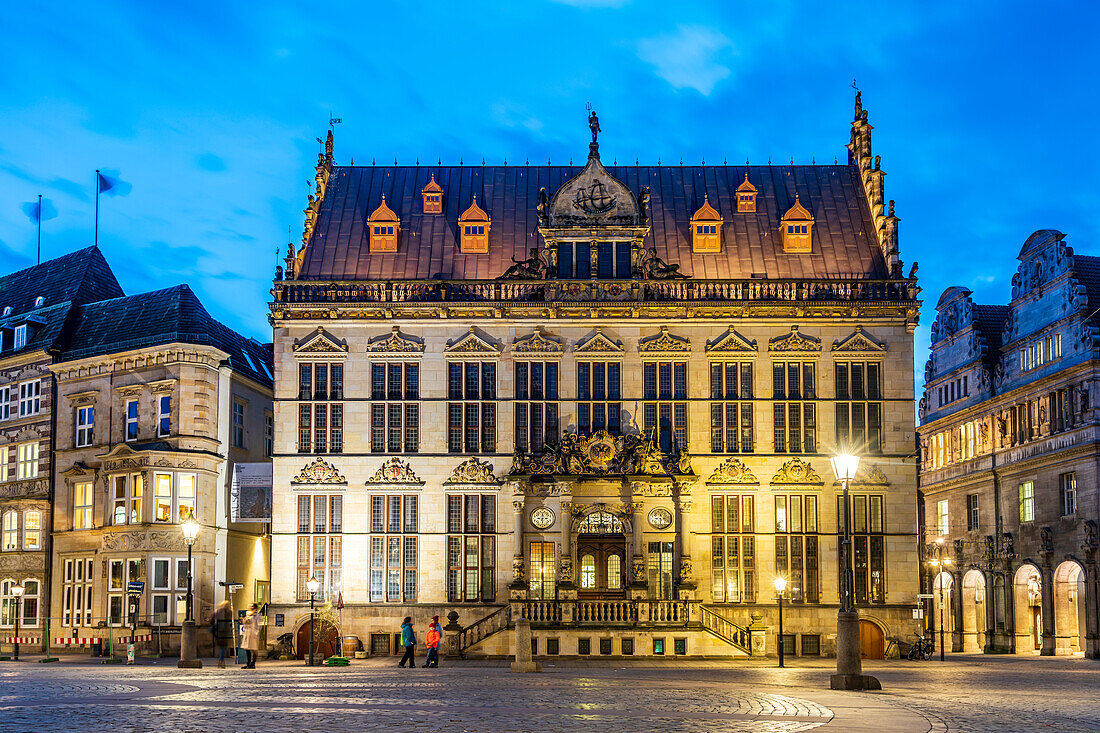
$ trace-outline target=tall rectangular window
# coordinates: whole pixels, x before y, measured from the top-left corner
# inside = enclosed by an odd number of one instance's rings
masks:
[[[245,406],[243,402],[234,400],[232,404],[232,413],[231,417],[232,421],[232,446],[239,449],[245,449]]]
[[[877,362],[836,362],[835,367],[836,401],[836,442],[838,449],[867,454],[879,454],[882,450],[882,417],[881,364]]]
[[[298,453],[343,453],[343,363],[299,363],[299,430]],[[244,447],[245,435],[245,419],[243,403],[238,416],[236,402],[234,406],[233,442],[236,447]],[[267,426],[265,418],[265,442],[267,439]],[[241,425],[238,433],[237,427],[238,417]],[[273,421],[271,437],[273,443]],[[239,436],[240,444],[236,444]]]
[[[161,395],[157,400],[158,411],[157,412],[157,433],[158,437],[165,437],[171,434],[172,397],[169,395]]]
[[[948,535],[950,531],[949,512],[949,501],[945,499],[937,502],[937,530],[940,535]]]
[[[17,480],[21,480],[37,478],[39,473],[39,443],[37,442],[19,444],[16,448],[16,453],[17,467],[16,476]]]
[[[547,443],[554,444],[560,439],[559,416],[559,362],[517,361],[515,365],[515,446],[519,451],[541,453]]]
[[[754,453],[753,406],[753,364],[749,362],[710,362],[711,453]]]
[[[775,526],[775,572],[787,579],[787,588],[791,601],[795,603],[818,603],[820,593],[817,495],[774,495],[776,521]]]
[[[75,447],[86,447],[92,445],[93,441],[94,415],[94,407],[90,406],[86,406],[76,408],[75,415]]]
[[[967,497],[967,527],[968,531],[973,531],[978,530],[980,526],[979,505],[979,494],[969,494]]]
[[[41,380],[32,380],[34,381],[23,382],[19,384],[19,400],[18,404],[20,417],[30,416],[39,414],[41,401]]]
[[[496,596],[495,581],[495,543],[496,497],[492,495],[447,495],[447,516],[448,600],[453,602],[470,601],[494,601]]]
[[[813,401],[816,397],[816,364],[812,362],[774,362],[772,366],[773,377],[773,427],[774,449],[775,453],[816,453],[816,406]]]
[[[851,541],[852,555],[850,561],[853,573],[853,599],[858,604],[885,603],[885,572],[884,497],[880,495],[852,494],[850,498],[851,514]],[[843,518],[845,511],[843,496],[838,496],[838,535],[843,535]],[[843,538],[838,536],[838,553],[842,547],[839,540]],[[838,554],[838,568],[842,566]]]
[[[315,599],[335,601],[342,591],[342,495],[298,495],[298,521],[296,595],[299,601],[308,601],[310,597],[307,585],[310,578],[314,578],[320,583]]]
[[[81,482],[73,485],[73,529],[79,530],[84,529],[91,529],[93,525],[93,490],[94,484],[90,482]]]
[[[62,626],[90,626],[92,622],[92,589],[94,560],[90,557],[65,559],[63,564],[62,587]]]
[[[140,473],[114,475],[109,477],[112,495],[112,517],[111,521],[112,525],[137,524],[145,521],[143,510],[144,488],[144,474]]]
[[[186,556],[175,558],[154,558],[150,561],[148,589],[149,593],[149,620],[152,625],[157,626],[181,624],[186,616],[186,594],[188,569]]]
[[[394,494],[390,495],[371,495],[370,500],[370,576],[369,576],[371,602],[416,602],[418,594],[418,536],[419,496]]]
[[[449,361],[448,369],[448,450],[453,453],[491,453],[496,451],[496,364],[492,362],[467,362]]]
[[[643,425],[645,436],[654,438],[662,451],[672,453],[679,451],[687,442],[687,362],[667,362],[645,361],[643,367],[644,401],[642,405],[643,413]]]
[[[265,412],[264,419],[264,455],[269,458],[273,456],[274,448],[274,419],[273,414],[269,412]]]
[[[373,362],[371,368],[370,441],[371,452],[404,453],[417,453],[419,448],[419,363]]]
[[[756,598],[755,567],[755,536],[754,509],[755,497],[751,495],[713,495],[711,501],[712,600],[716,602],[737,603],[741,602],[752,603]]]
[[[11,416],[11,406],[12,388],[9,386],[0,387],[0,420],[8,420]]]
[[[529,581],[529,598],[536,600],[554,600],[556,591],[556,547],[554,542],[531,541],[529,545],[529,558],[530,562]]]
[[[647,561],[648,590],[650,599],[670,600],[672,596],[673,558],[673,543],[665,541],[650,541],[648,544]]]
[[[578,361],[577,366],[577,398],[578,432],[584,436],[599,430],[604,430],[613,435],[621,435],[621,363],[612,361]]]
[[[132,442],[137,440],[139,435],[138,424],[138,414],[139,404],[137,400],[126,400],[124,408],[124,440],[127,442]]]
[[[159,472],[154,474],[154,522],[182,522],[195,517],[197,489],[196,485],[197,475],[192,473],[163,473]]]
[[[1059,477],[1061,500],[1062,516],[1072,516],[1077,514],[1077,495],[1076,476],[1075,472],[1061,473]]]
[[[1026,481],[1019,484],[1019,517],[1021,522],[1029,522],[1034,521],[1035,517],[1034,492],[1034,481]]]

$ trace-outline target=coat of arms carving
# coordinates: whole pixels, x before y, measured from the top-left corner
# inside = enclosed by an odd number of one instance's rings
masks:
[[[769,352],[791,352],[814,353],[821,351],[821,341],[814,337],[801,334],[797,325],[793,325],[789,334],[769,341]]]
[[[410,464],[395,456],[385,461],[382,465],[366,483],[371,484],[397,484],[420,485],[424,483],[413,471]]]
[[[474,456],[456,466],[449,478],[444,483],[444,485],[465,484],[490,485],[498,486],[500,482],[494,474],[492,464],[486,461],[481,461]]]
[[[740,459],[731,456],[718,466],[711,474],[706,483],[711,485],[732,484],[759,484],[758,479],[753,473]]]
[[[771,480],[771,484],[824,484],[821,478],[814,470],[811,464],[796,457],[785,462]]]
[[[306,465],[296,477],[291,480],[291,484],[347,484],[346,478],[340,474],[333,465],[319,457],[312,462]]]

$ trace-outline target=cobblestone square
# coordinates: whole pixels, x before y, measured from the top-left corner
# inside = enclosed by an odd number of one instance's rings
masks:
[[[401,670],[390,660],[359,661],[346,668],[306,668],[299,663],[269,662],[252,671],[208,665],[202,670],[176,670],[173,659],[145,660],[134,666],[97,664],[83,657],[46,665],[29,661],[0,663],[0,731],[199,731],[262,730],[268,733],[329,730],[466,731],[778,731],[840,730],[849,731],[1079,731],[1100,729],[1100,712],[1095,703],[1100,687],[1100,665],[1078,658],[954,656],[944,663],[878,662],[864,668],[883,682],[882,693],[843,693],[827,690],[832,660],[797,661],[785,670],[756,663],[696,662],[663,663],[610,660],[561,660],[535,675],[513,675],[499,662],[457,662],[434,669]]]

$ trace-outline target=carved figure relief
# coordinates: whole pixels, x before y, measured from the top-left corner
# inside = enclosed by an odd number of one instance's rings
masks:
[[[712,485],[733,484],[758,484],[759,480],[752,472],[740,459],[731,456],[718,466],[712,473],[705,483]]]
[[[801,334],[797,325],[792,325],[790,333],[784,336],[778,337],[769,341],[768,352],[784,352],[815,353],[821,351],[821,343],[819,339]]]
[[[682,354],[689,353],[691,349],[690,343],[687,338],[671,335],[668,326],[662,326],[659,334],[639,340],[638,350],[642,353],[671,353]]]
[[[395,456],[386,460],[378,470],[367,480],[366,484],[404,484],[420,486],[424,483],[413,471],[409,463]]]
[[[512,353],[518,354],[554,355],[559,356],[563,353],[564,347],[560,341],[544,334],[541,327],[536,326],[532,334],[515,340],[512,345]]]
[[[443,485],[462,484],[492,485],[497,487],[501,481],[493,474],[493,465],[486,461],[481,461],[475,457],[471,457],[457,466]]]
[[[771,480],[771,484],[824,484],[821,478],[814,470],[811,464],[795,456],[783,464]]]
[[[424,346],[422,342],[412,339],[401,334],[398,326],[393,326],[390,335],[372,340],[368,345],[366,350],[371,353],[423,354]]]

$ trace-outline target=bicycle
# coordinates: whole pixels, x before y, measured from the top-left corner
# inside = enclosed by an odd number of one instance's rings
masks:
[[[911,647],[906,656],[910,661],[925,660],[929,660],[933,655],[935,650],[933,641],[922,636],[918,636],[917,639]]]

